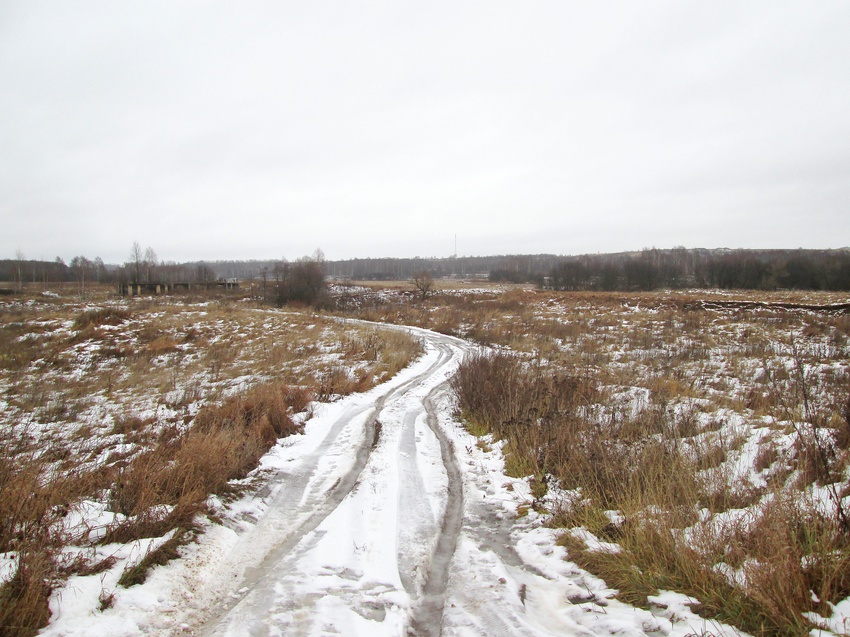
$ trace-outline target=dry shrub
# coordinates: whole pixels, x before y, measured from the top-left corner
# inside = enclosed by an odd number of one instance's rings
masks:
[[[795,442],[793,460],[795,468],[799,471],[799,486],[804,487],[814,484],[829,485],[843,480],[843,467],[838,461],[838,454],[832,444],[815,441],[815,436],[819,436],[820,432],[816,432],[812,435],[800,435]]]
[[[456,308],[438,307],[432,314],[431,319],[431,329],[444,334],[458,336],[462,335],[461,326],[465,323],[463,310]]]
[[[742,483],[727,472],[712,472],[712,480],[694,479],[694,466],[668,445],[649,446],[637,456],[630,479],[622,485],[619,498],[609,500],[607,506],[615,506],[625,515],[626,523],[617,527],[613,533],[596,506],[587,503],[603,501],[597,495],[561,512],[555,522],[569,526],[582,525],[603,537],[617,541],[622,551],[615,553],[591,551],[570,535],[564,541],[573,560],[603,578],[611,587],[619,589],[622,600],[646,605],[646,596],[660,589],[678,590],[701,600],[700,614],[732,623],[755,635],[805,635],[813,628],[801,613],[815,610],[829,617],[832,611],[827,603],[836,603],[850,595],[850,538],[841,529],[840,521],[819,511],[802,500],[777,492],[762,501],[762,490]],[[702,497],[701,505],[715,512],[761,504],[750,510],[756,513],[726,521],[719,529],[712,516],[706,524],[698,524],[694,497]],[[743,583],[733,584],[712,567],[718,560],[743,569]],[[696,530],[689,540],[680,531],[688,527]],[[821,602],[813,602],[812,591]]]
[[[221,341],[209,345],[205,350],[202,358],[205,363],[217,381],[221,373],[236,357],[236,351],[230,342]]]
[[[844,451],[850,450],[850,385],[849,383],[846,393],[840,406],[841,416],[837,423],[836,429],[835,442],[838,448]]]
[[[78,554],[78,556],[69,564],[62,566],[61,571],[65,574],[71,575],[74,574],[82,576],[96,575],[108,571],[117,563],[118,559],[115,555],[110,555],[102,559],[94,561],[82,554]]]
[[[561,539],[572,560],[603,578],[609,586],[620,590],[618,597],[629,603],[646,606],[648,597],[661,589],[679,591],[698,598],[702,605],[694,609],[704,616],[731,623],[755,635],[806,635],[812,626],[800,613],[814,609],[829,616],[827,601],[836,602],[850,594],[850,554],[846,540],[839,540],[835,523],[811,510],[805,511],[798,504],[777,499],[774,504],[763,507],[756,520],[748,517],[718,530],[710,524],[697,528],[697,534],[688,541],[677,530],[691,525],[695,520],[677,515],[675,508],[655,510],[642,507],[611,533],[611,526],[595,507],[584,505],[563,513],[557,521],[569,526],[581,525],[600,536],[619,543],[619,552],[592,551],[568,532]],[[743,566],[745,583],[735,585],[712,566],[718,558],[731,566]],[[822,602],[813,602],[812,591]]]
[[[126,436],[131,436],[140,432],[156,421],[152,418],[144,419],[134,415],[128,415],[122,417],[116,418],[110,433],[113,434],[118,434]]]
[[[503,448],[506,475],[513,477],[522,478],[529,476],[534,476],[543,475],[539,464],[535,455],[529,453],[522,445],[510,440]]]
[[[148,344],[163,336],[165,333],[164,329],[165,323],[161,318],[154,318],[152,321],[150,316],[145,316],[145,319],[140,326],[135,329],[136,337],[141,344]]]
[[[507,353],[488,353],[471,357],[463,363],[453,381],[460,411],[472,430],[489,433],[508,442],[506,462],[510,471],[540,478],[550,473],[567,489],[581,488],[583,494],[607,508],[623,508],[630,500],[634,509],[652,504],[659,505],[693,506],[697,499],[698,487],[693,466],[675,442],[651,437],[658,429],[663,413],[656,410],[646,410],[633,417],[614,418],[602,423],[583,417],[581,408],[595,397],[596,392],[590,381],[537,365],[526,366],[517,357]]]
[[[746,508],[759,502],[766,490],[764,487],[758,487],[754,485],[747,479],[734,481],[726,475],[717,480],[706,481],[702,483],[702,487],[699,497],[699,507],[706,509],[712,513],[722,513],[730,510]]]
[[[826,516],[810,503],[794,495],[777,491],[749,516],[727,523],[720,529],[701,534],[702,552],[720,555],[727,564],[742,568],[745,582],[739,587],[759,608],[765,619],[764,633],[805,635],[812,627],[801,616],[802,612],[815,611],[828,616],[832,613],[829,603],[836,603],[850,595],[850,539],[842,532],[834,518]]]
[[[309,405],[315,398],[313,390],[306,387],[295,386],[291,385],[282,385],[283,399],[289,410],[292,414],[297,414],[305,411]]]
[[[760,414],[767,413],[776,407],[776,403],[770,393],[756,387],[751,387],[747,392],[744,398],[744,406],[748,409]]]
[[[55,531],[55,526],[67,513],[67,505],[83,495],[97,489],[103,479],[102,475],[78,470],[61,471],[51,466],[46,453],[32,454],[27,457],[14,456],[4,453],[0,461],[0,552],[23,550],[30,546],[55,546],[60,540]]]
[[[522,373],[522,363],[516,356],[503,352],[475,353],[463,361],[452,381],[452,387],[458,399],[458,409],[466,421],[480,427],[485,433],[492,433],[498,438],[503,437],[514,418],[514,389],[519,383],[519,377]]]
[[[770,468],[776,461],[780,459],[780,453],[776,444],[771,440],[760,443],[760,445],[754,461],[754,468],[758,471],[763,471]]]
[[[347,368],[337,363],[317,370],[315,377],[317,388],[317,399],[324,402],[333,400],[339,397],[357,391],[362,391],[369,388],[372,379],[365,375],[357,376],[352,376]]]
[[[453,383],[463,417],[474,431],[489,433],[506,440],[506,469],[518,475],[534,475],[536,484],[545,482],[545,473],[556,477],[563,488],[580,490],[582,500],[555,513],[555,523],[583,526],[619,543],[621,552],[590,551],[572,536],[564,536],[571,558],[620,590],[624,601],[646,605],[646,596],[664,588],[680,591],[702,600],[701,614],[733,623],[757,635],[801,635],[812,627],[800,613],[813,609],[810,589],[832,602],[845,597],[846,549],[832,544],[817,549],[799,533],[808,525],[787,526],[781,515],[770,514],[770,525],[785,524],[785,530],[768,533],[761,523],[746,540],[772,544],[763,558],[743,541],[737,543],[749,558],[748,587],[735,586],[713,567],[720,549],[719,538],[708,533],[701,546],[689,546],[681,532],[699,522],[698,510],[702,505],[714,512],[754,505],[763,497],[763,490],[744,483],[723,468],[727,445],[686,443],[679,436],[697,431],[694,423],[676,422],[662,405],[652,405],[633,416],[615,415],[600,423],[584,417],[579,407],[591,394],[582,383],[505,353],[475,355],[463,363]],[[624,515],[627,523],[614,526],[601,511],[614,508]],[[822,538],[839,536],[834,519],[832,535],[823,532]]]
[[[695,462],[695,469],[699,471],[703,471],[716,468],[722,465],[727,459],[727,451],[724,445],[716,442],[712,444],[708,443],[698,446]]]
[[[244,478],[278,438],[297,430],[293,415],[306,411],[315,394],[308,372],[298,369],[269,370],[256,354],[258,340],[282,345],[300,365],[337,336],[336,326],[314,316],[282,321],[241,308],[212,307],[200,321],[198,311],[173,310],[160,303],[134,303],[132,312],[115,306],[81,312],[76,305],[60,314],[48,316],[42,310],[3,314],[0,328],[0,379],[8,389],[10,412],[8,427],[0,431],[0,553],[15,553],[29,566],[2,588],[2,617],[7,627],[9,617],[41,617],[30,599],[42,599],[53,585],[71,572],[90,573],[85,564],[53,566],[53,560],[38,557],[60,555],[64,545],[87,541],[61,533],[62,519],[72,504],[83,498],[96,499],[106,493],[113,510],[124,514],[101,542],[125,542],[144,537],[160,537],[174,529],[190,529],[212,491],[226,495],[237,491],[232,480]],[[110,428],[93,421],[28,432],[13,422],[74,420],[91,402],[91,396],[102,392],[130,414],[139,400],[148,405],[159,392],[172,410],[208,400],[219,389],[205,379],[204,366],[216,376],[246,374],[246,365],[262,366],[262,374],[288,379],[287,383],[260,385],[217,406],[206,406],[193,421],[190,409],[157,420],[163,427],[157,431],[154,422],[131,416],[118,418]],[[402,332],[386,330],[371,340],[374,347],[366,364],[332,391],[342,393],[366,388],[404,366],[421,351],[415,339]],[[188,352],[179,365],[151,364],[153,357],[179,350]],[[113,449],[111,434],[123,434],[126,449]],[[76,467],[103,463],[96,473],[82,474]],[[70,339],[63,328],[68,317],[75,322]],[[89,339],[96,339],[95,347],[72,347]],[[142,565],[142,569],[162,558],[154,556]],[[82,370],[73,380],[67,372]],[[46,442],[55,434],[57,445]],[[44,587],[34,585],[40,576]],[[172,556],[165,549],[157,555]]]
[[[407,332],[396,330],[381,330],[360,328],[343,342],[342,353],[344,361],[333,363],[317,370],[314,375],[318,387],[317,394],[319,400],[331,400],[339,396],[369,390],[377,383],[394,375],[407,366],[422,353],[422,345]],[[369,364],[350,372],[349,367],[355,363]]]
[[[394,330],[381,331],[381,344],[379,352],[379,358],[384,376],[388,378],[393,376],[406,367],[415,359],[421,355],[423,350],[420,342],[408,333]]]

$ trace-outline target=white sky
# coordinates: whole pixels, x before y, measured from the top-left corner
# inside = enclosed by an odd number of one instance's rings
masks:
[[[321,247],[330,259],[373,256],[449,256],[457,236],[459,254],[608,252],[653,247],[835,248],[850,245],[850,3],[843,1],[503,2],[275,2],[3,0],[0,4],[0,258],[100,256],[107,262],[125,261],[134,240],[153,247],[162,260],[299,257]]]

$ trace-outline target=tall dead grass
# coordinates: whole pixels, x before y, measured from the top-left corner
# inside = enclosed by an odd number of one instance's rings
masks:
[[[126,542],[141,538],[159,536],[177,527],[189,528],[193,517],[203,510],[206,499],[212,493],[225,494],[231,491],[230,481],[245,476],[257,466],[259,459],[281,438],[300,431],[291,415],[303,409],[313,397],[307,390],[274,384],[264,384],[254,387],[244,394],[226,400],[222,405],[206,407],[197,416],[193,427],[185,431],[172,429],[164,431],[154,448],[136,457],[125,467],[118,470],[109,495],[112,509],[126,516],[126,521],[111,529],[104,538],[104,542]]]
[[[271,445],[300,428],[296,418],[323,391],[311,372],[328,364],[343,372],[346,380],[328,391],[335,396],[368,388],[401,369],[422,351],[415,339],[396,331],[366,330],[310,314],[267,312],[225,303],[196,306],[148,300],[99,307],[53,304],[48,312],[34,304],[0,315],[0,383],[7,405],[0,427],[0,551],[15,560],[15,575],[0,586],[0,635],[33,634],[49,620],[48,599],[70,571],[64,556],[68,543],[88,547],[89,537],[70,537],[62,524],[71,507],[83,499],[104,500],[116,520],[96,541],[123,542],[171,534],[171,538],[121,577],[122,586],[143,582],[147,569],[177,556],[181,545],[195,538],[197,516],[205,512],[209,494],[234,495]],[[80,559],[73,572],[88,573],[112,564],[86,564]]]
[[[569,532],[562,537],[572,560],[602,577],[627,602],[646,605],[648,596],[662,589],[678,590],[699,599],[703,615],[728,622],[756,635],[804,635],[813,628],[805,612],[830,613],[829,605],[850,595],[850,540],[839,514],[826,514],[793,485],[779,481],[770,493],[741,483],[738,475],[722,466],[729,448],[707,444],[685,412],[674,415],[657,402],[636,413],[607,412],[607,417],[595,417],[581,406],[594,401],[594,383],[534,363],[530,364],[507,352],[480,354],[463,362],[453,383],[462,416],[472,432],[506,440],[506,467],[522,475],[533,475],[533,486],[555,478],[561,488],[577,493],[556,512],[552,522],[566,528],[583,527],[599,537],[619,544],[619,551],[592,550]],[[724,512],[749,506],[748,515],[728,518]]]
[[[466,425],[475,435],[490,433],[504,440],[506,469],[514,475],[531,475],[534,498],[539,499],[550,477],[579,494],[578,504],[556,511],[555,520],[567,527],[580,525],[622,546],[620,554],[589,551],[582,542],[566,534],[572,556],[599,573],[624,596],[641,603],[658,588],[674,588],[703,599],[703,611],[759,634],[801,635],[813,627],[803,612],[828,613],[827,603],[846,598],[847,511],[850,422],[847,356],[850,319],[845,315],[813,312],[772,305],[708,309],[695,294],[516,293],[502,294],[438,295],[421,304],[400,297],[368,307],[372,319],[418,324],[527,354],[526,360],[501,353],[469,359],[453,382]],[[723,427],[729,411],[755,428],[768,427],[779,437],[793,435],[794,445],[778,447],[771,435],[754,456],[755,469],[767,482],[753,482],[734,467],[748,438]],[[551,377],[577,378],[583,389],[561,393],[599,404],[567,409],[551,408]],[[634,413],[598,398],[619,388],[645,388],[649,401]],[[801,299],[790,293],[761,294],[763,302],[828,304],[847,300],[837,295]],[[740,301],[753,301],[751,293],[731,295]],[[625,522],[612,523],[613,509]]]
[[[68,504],[102,485],[99,475],[81,470],[58,471],[52,458],[40,448],[27,442],[28,431],[20,429],[4,431],[0,441],[0,553],[5,553],[14,559],[15,571],[11,579],[0,585],[0,635],[34,635],[50,618],[49,597],[61,578],[59,553],[66,540],[60,524],[68,512]]]
[[[451,382],[458,399],[458,406],[473,432],[479,435],[489,433],[508,442],[510,452],[507,459],[509,471],[523,475],[533,474],[541,481],[547,474],[554,473],[564,453],[568,453],[575,443],[581,408],[591,402],[595,393],[595,385],[587,379],[565,373],[561,370],[544,366],[539,360],[526,363],[510,353],[497,351],[476,354],[464,360]]]
[[[4,440],[0,477],[0,552],[15,555],[16,568],[14,576],[0,587],[0,635],[33,635],[50,620],[49,597],[62,578],[61,549],[71,538],[63,531],[62,520],[67,515],[69,504],[107,487],[111,510],[121,514],[120,522],[112,526],[99,541],[103,543],[124,542],[175,532],[175,538],[124,576],[121,584],[130,585],[144,581],[146,569],[178,555],[177,546],[191,539],[195,517],[205,510],[205,502],[211,493],[226,494],[233,491],[230,481],[245,477],[278,439],[300,430],[292,416],[303,410],[312,399],[312,390],[267,382],[215,406],[204,407],[188,430],[174,426],[163,430],[153,448],[138,455],[124,466],[116,465],[100,470],[58,471],[53,458],[42,449],[32,447],[23,455],[20,442]]]

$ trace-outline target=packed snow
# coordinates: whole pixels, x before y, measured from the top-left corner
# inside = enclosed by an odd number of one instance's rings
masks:
[[[181,548],[182,558],[154,569],[144,584],[124,589],[116,584],[121,572],[168,538],[147,539],[130,545],[96,547],[103,557],[114,557],[115,565],[100,575],[72,576],[52,599],[53,621],[41,634],[52,636],[206,635],[210,636],[429,635],[461,636],[638,635],[741,634],[735,629],[701,619],[689,609],[694,600],[666,591],[651,599],[650,610],[634,608],[614,599],[615,591],[569,562],[543,517],[522,506],[532,499],[527,481],[506,477],[499,443],[482,446],[457,422],[447,381],[473,346],[462,340],[421,329],[407,328],[423,341],[426,353],[406,370],[368,392],[317,405],[302,434],[283,439],[265,456],[255,474],[260,488],[228,505],[212,498],[223,523],[205,522],[199,541]],[[71,517],[71,525],[109,515],[93,509]],[[84,532],[97,534],[97,524]]]

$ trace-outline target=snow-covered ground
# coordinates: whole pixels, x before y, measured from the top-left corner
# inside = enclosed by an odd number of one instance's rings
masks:
[[[258,635],[413,635],[478,636],[739,634],[732,628],[709,623],[690,612],[686,597],[665,592],[652,599],[652,611],[621,604],[603,582],[564,560],[564,551],[534,511],[518,516],[518,508],[532,498],[526,481],[506,477],[498,443],[483,450],[455,419],[447,382],[471,346],[462,340],[409,327],[424,342],[425,354],[413,365],[373,390],[316,407],[302,434],[283,439],[264,458],[258,472],[262,488],[226,506],[218,503],[224,524],[207,523],[199,542],[181,548],[183,558],[154,569],[145,584],[125,589],[116,585],[123,567],[143,557],[151,542],[125,547],[98,547],[105,557],[112,551],[117,565],[100,576],[72,576],[52,599],[53,621],[42,635],[163,635],[253,636]],[[101,612],[98,600],[111,596],[112,605]]]

